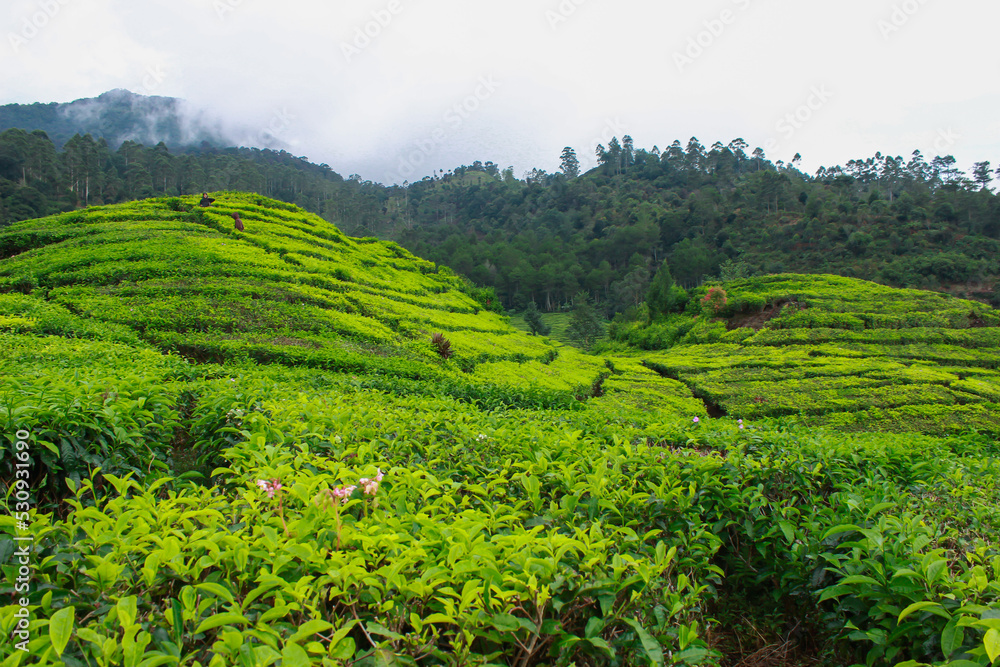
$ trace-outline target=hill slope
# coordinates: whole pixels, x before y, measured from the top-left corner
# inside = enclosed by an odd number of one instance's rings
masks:
[[[994,437],[971,432],[951,437],[813,430],[792,424],[710,419],[682,381],[662,377],[640,362],[649,354],[668,365],[675,350],[704,360],[715,335],[751,336],[807,329],[738,330],[688,313],[682,347],[595,357],[520,333],[463,291],[461,280],[387,243],[344,237],[336,228],[300,210],[251,195],[223,193],[208,211],[192,207],[192,197],[102,208],[17,224],[0,236],[0,486],[0,565],[11,602],[0,607],[0,648],[6,665],[41,665],[431,665],[454,664],[733,665],[779,655],[783,664],[894,664],[899,661],[986,665],[996,658],[996,620],[1000,610],[1000,450]],[[753,312],[767,307],[758,297],[795,294],[827,325],[822,294],[868,294],[866,284],[786,276],[727,288]],[[856,311],[900,316],[888,291]],[[445,361],[427,339],[433,330],[449,337],[456,355]],[[938,316],[932,296],[904,295],[896,303],[931,304],[922,317]],[[785,347],[745,346],[765,360]],[[246,231],[236,233],[229,213],[239,211]]]
[[[730,282],[698,289],[684,313],[671,314],[652,322],[617,323],[612,335],[622,342],[649,350],[630,354],[667,377],[680,380],[721,413],[752,419],[797,414],[806,422],[854,429],[938,432],[979,428],[996,431],[1000,425],[1000,312],[983,304],[928,291],[895,289],[855,279],[833,276],[776,275]],[[726,302],[714,310],[703,301],[709,290],[722,290]]]
[[[603,360],[562,364],[556,381],[547,390],[525,391],[522,382],[504,383],[484,372],[472,374],[477,365],[495,362],[549,364],[561,354],[549,341],[520,332],[494,311],[498,304],[476,302],[468,285],[449,270],[417,258],[394,243],[347,237],[331,224],[292,205],[254,195],[222,193],[210,208],[200,208],[195,197],[158,199],[101,207],[16,224],[0,234],[0,292],[16,291],[35,296],[14,302],[8,298],[5,315],[31,319],[42,298],[47,312],[59,307],[85,321],[108,324],[161,350],[176,352],[197,362],[248,359],[437,382],[435,390],[480,400],[560,402],[565,405],[590,395],[605,366]],[[448,344],[448,362],[430,340],[441,333]],[[236,231],[232,214],[239,214],[246,231]],[[18,323],[18,330],[37,330],[37,322]],[[702,410],[694,400],[688,401],[695,414]],[[583,356],[566,348],[563,357]],[[503,387],[516,386],[516,391],[505,393]],[[659,381],[650,371],[646,380]]]

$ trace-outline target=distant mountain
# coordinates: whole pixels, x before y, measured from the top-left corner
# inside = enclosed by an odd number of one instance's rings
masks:
[[[222,131],[221,121],[210,118],[208,114],[193,107],[183,99],[168,97],[139,95],[123,89],[117,89],[102,94],[95,98],[86,98],[67,103],[8,104],[0,107],[0,131],[17,127],[26,131],[43,130],[59,148],[75,134],[88,134],[105,138],[111,148],[115,149],[128,139],[152,146],[162,141],[171,148],[201,145],[203,141],[214,146],[227,146],[233,143]]]

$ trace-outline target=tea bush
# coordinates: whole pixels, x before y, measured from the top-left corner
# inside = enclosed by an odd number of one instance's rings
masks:
[[[1000,665],[1000,446],[999,378],[995,311],[945,296],[828,277],[774,276],[728,282],[710,317],[695,316],[704,293],[696,293],[689,310],[650,324],[616,323],[616,352],[598,358],[515,330],[461,279],[388,243],[349,237],[296,207],[254,195],[219,193],[211,210],[198,210],[192,196],[97,208],[14,225],[0,233],[0,459],[6,514],[0,516],[0,590],[14,595],[0,609],[2,664],[123,665],[720,665],[752,662],[757,652],[796,645],[803,663],[902,667]],[[31,511],[17,507],[17,434],[28,431]],[[16,553],[25,529],[33,539],[30,581],[22,587]],[[441,331],[455,352],[444,360],[427,341]],[[20,642],[22,596],[29,612],[26,646]],[[247,228],[236,234],[226,216],[239,211]]]

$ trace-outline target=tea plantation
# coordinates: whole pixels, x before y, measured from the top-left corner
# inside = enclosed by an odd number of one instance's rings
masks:
[[[16,224],[0,233],[0,481],[6,510],[0,518],[0,665],[163,665],[953,665],[1000,665],[1000,471],[997,312],[977,303],[832,277],[772,276],[725,284],[727,300],[702,304],[705,286],[683,311],[657,321],[621,325],[600,357],[515,330],[486,293],[391,243],[346,237],[330,224],[295,207],[254,195],[220,192],[209,209],[188,196],[97,208]]]

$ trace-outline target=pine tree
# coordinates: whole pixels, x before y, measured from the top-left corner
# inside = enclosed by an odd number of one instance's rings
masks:
[[[524,319],[529,328],[532,335],[538,335],[547,336],[551,331],[551,327],[547,325],[542,321],[540,312],[535,302],[531,300],[527,307],[524,315]]]
[[[653,279],[646,294],[646,302],[651,320],[661,315],[672,311],[679,299],[677,292],[667,261],[665,260]]]
[[[595,342],[605,334],[604,325],[596,312],[589,302],[588,296],[584,291],[574,297],[575,306],[566,332],[572,340],[578,343],[585,349],[590,349]]]
[[[567,178],[575,178],[579,176],[580,172],[580,166],[575,151],[572,147],[567,146],[563,150],[561,156],[561,163],[560,168]]]

